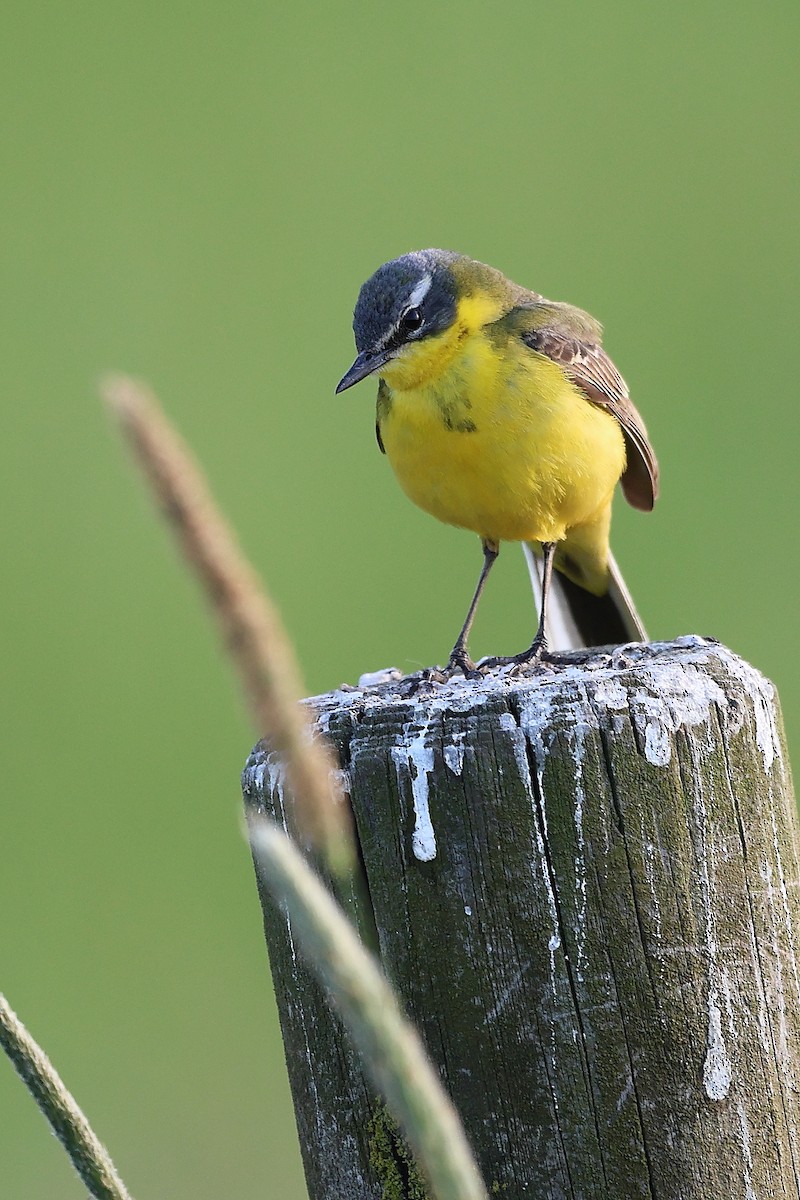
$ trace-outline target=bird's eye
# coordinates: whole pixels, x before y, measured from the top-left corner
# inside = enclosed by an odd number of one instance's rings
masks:
[[[419,308],[415,307],[409,307],[403,313],[401,317],[401,323],[402,327],[405,332],[413,332],[420,328],[423,323],[423,316]]]

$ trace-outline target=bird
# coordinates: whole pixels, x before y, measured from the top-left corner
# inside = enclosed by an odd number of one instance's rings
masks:
[[[376,437],[403,490],[418,506],[441,521],[479,534],[484,561],[473,597],[443,674],[473,677],[497,665],[535,666],[555,650],[648,640],[646,633],[609,546],[612,499],[618,482],[627,501],[638,510],[651,511],[659,492],[659,468],[642,419],[631,401],[627,385],[602,346],[602,325],[585,311],[521,287],[493,267],[452,250],[430,249],[409,252],[380,266],[361,287],[354,310],[353,327],[357,356],[336,387],[337,395],[368,377],[378,377]],[[535,637],[522,653],[473,662],[467,645],[477,606],[502,542],[522,542],[540,604]]]

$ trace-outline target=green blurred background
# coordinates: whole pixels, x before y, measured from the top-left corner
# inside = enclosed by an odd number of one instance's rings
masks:
[[[251,869],[240,831],[238,772],[254,739],[203,610],[97,402],[96,379],[111,367],[148,379],[205,465],[219,499],[280,604],[313,692],[391,663],[410,670],[447,654],[480,565],[477,538],[439,525],[406,502],[374,443],[372,384],[335,399],[332,388],[352,359],[351,311],[360,283],[381,261],[422,245],[455,247],[497,265],[521,283],[588,308],[607,324],[606,344],[631,384],[662,462],[663,496],[650,518],[618,506],[613,543],[654,637],[697,632],[717,636],[777,681],[795,751],[800,713],[796,634],[798,405],[793,365],[797,334],[800,8],[793,2],[684,5],[431,3],[311,5],[112,3],[6,5],[0,54],[2,319],[2,823],[0,837],[1,985],[87,1109],[136,1197],[303,1197],[304,1190]],[[0,1062],[0,1193],[20,1199],[84,1194],[9,1065]],[[476,628],[475,652],[514,652],[530,637],[533,619],[520,552],[505,550]]]

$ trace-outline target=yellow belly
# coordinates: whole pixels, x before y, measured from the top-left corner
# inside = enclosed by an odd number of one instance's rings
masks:
[[[615,486],[625,467],[624,439],[617,420],[579,394],[556,364],[544,357],[515,347],[505,357],[480,336],[472,339],[440,376],[404,389],[399,371],[394,379],[402,385],[393,387],[391,369],[384,374],[388,392],[380,414],[381,437],[388,457],[403,489],[416,504],[444,522],[469,529],[490,540],[562,541],[571,529],[594,524],[607,513]]]

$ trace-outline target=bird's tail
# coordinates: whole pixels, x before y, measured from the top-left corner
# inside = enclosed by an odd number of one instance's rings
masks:
[[[548,597],[547,620],[548,646],[553,650],[564,650],[648,640],[646,632],[615,559],[609,551],[608,558],[609,584],[605,594],[597,596],[579,586],[556,569],[553,573]],[[530,575],[537,607],[541,605],[540,561],[529,544],[522,543]]]

